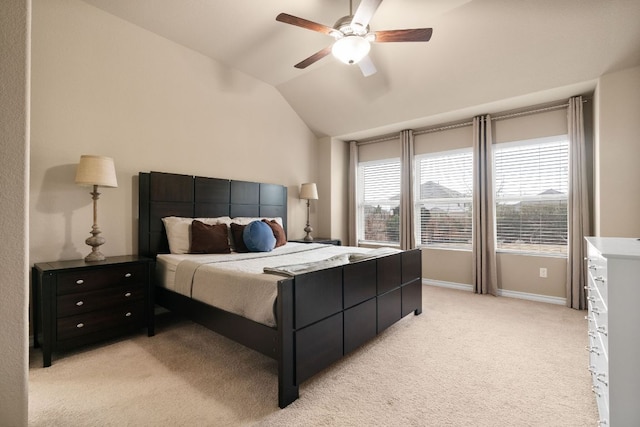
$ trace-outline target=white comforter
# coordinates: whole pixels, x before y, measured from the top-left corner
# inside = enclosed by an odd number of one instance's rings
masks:
[[[333,257],[346,254],[344,263],[348,262],[348,256],[357,257],[358,255],[377,254],[373,249],[316,244],[289,243],[270,252],[259,253],[207,255],[158,255],[159,277],[164,278],[164,286],[178,293],[269,326],[275,326],[274,304],[277,296],[277,282],[283,279],[282,274],[287,275],[290,268],[294,271],[304,271],[294,267],[304,265],[305,271],[309,271],[309,266]],[[278,274],[264,273],[265,268],[275,268]]]

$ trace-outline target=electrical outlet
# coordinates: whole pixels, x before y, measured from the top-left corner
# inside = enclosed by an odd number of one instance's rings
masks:
[[[539,276],[542,278],[547,278],[547,268],[540,268],[539,272]]]

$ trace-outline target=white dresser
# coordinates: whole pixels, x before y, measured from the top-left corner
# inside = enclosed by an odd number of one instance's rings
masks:
[[[628,238],[587,237],[588,247],[588,263],[589,279],[587,287],[590,364],[589,368],[592,374],[592,388],[596,397],[601,426],[623,427],[628,426],[640,426],[640,240]]]

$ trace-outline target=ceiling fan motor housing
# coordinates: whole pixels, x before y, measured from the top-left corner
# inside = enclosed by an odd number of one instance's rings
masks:
[[[332,35],[337,39],[340,38],[353,35],[362,37],[366,36],[369,32],[369,26],[364,26],[358,23],[353,22],[353,15],[349,15],[341,18],[335,23],[333,28],[338,31],[334,31]]]

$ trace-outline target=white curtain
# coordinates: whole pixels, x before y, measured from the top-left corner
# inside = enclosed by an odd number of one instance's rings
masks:
[[[349,156],[348,197],[349,201],[348,214],[348,246],[357,246],[357,199],[356,197],[357,181],[358,149],[356,141],[349,141]]]
[[[492,180],[493,171],[491,119],[489,115],[473,117],[474,148],[473,185],[473,237],[472,241],[473,255],[473,284],[475,293],[497,295],[497,271],[495,245],[496,247],[494,190]]]
[[[586,253],[586,248],[584,237],[589,235],[589,200],[586,173],[586,161],[583,110],[583,103],[582,96],[570,98],[568,109],[568,130],[570,150],[569,174],[568,215],[568,257],[567,261],[566,306],[577,309],[586,309],[586,294],[584,287],[587,282],[586,264],[584,260]]]
[[[414,169],[413,165],[414,157],[414,139],[412,130],[404,130],[400,132],[401,150],[401,184],[400,207],[400,246],[402,250],[407,250],[415,247],[413,202],[414,198],[413,191],[413,185]]]

